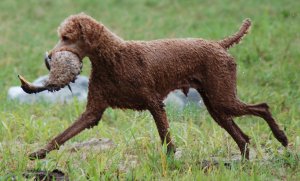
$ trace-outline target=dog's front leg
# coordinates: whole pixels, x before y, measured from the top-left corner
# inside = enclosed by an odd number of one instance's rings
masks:
[[[31,159],[42,159],[46,157],[46,154],[55,149],[59,149],[60,144],[61,145],[74,136],[78,134],[82,131],[87,128],[90,128],[96,125],[97,125],[100,120],[105,109],[101,110],[96,110],[98,111],[92,110],[87,108],[87,109],[72,125],[63,132],[49,142],[45,147],[41,149],[36,152],[30,154],[29,157]]]
[[[175,145],[173,144],[169,130],[169,124],[167,118],[166,113],[164,109],[163,103],[159,103],[161,104],[156,104],[149,109],[149,110],[152,115],[154,119],[160,136],[163,145],[165,141],[166,145],[167,143],[167,152],[168,154],[173,153],[176,151]]]

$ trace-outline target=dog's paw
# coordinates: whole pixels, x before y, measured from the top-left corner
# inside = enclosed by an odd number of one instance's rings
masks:
[[[167,155],[174,155],[176,152],[176,148],[174,144],[173,143],[169,143],[169,145],[167,147]]]
[[[48,151],[44,149],[40,149],[39,151],[31,153],[29,156],[30,161],[31,160],[40,159],[44,159],[46,156],[48,152]]]

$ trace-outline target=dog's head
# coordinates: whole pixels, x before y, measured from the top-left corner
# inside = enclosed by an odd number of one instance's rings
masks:
[[[61,24],[58,29],[59,41],[53,49],[45,57],[45,63],[49,71],[50,71],[49,78],[44,85],[39,87],[31,84],[27,81],[21,76],[19,76],[21,81],[23,90],[28,93],[37,93],[45,90],[52,91],[56,91],[66,86],[71,82],[74,82],[77,76],[81,72],[82,64],[82,59],[90,54],[93,49],[99,44],[99,38],[103,29],[103,25],[102,25],[92,18],[82,13],[71,16],[64,20]]]
[[[93,49],[99,44],[99,40],[98,40],[101,35],[101,30],[103,29],[103,25],[102,25],[95,20],[89,16],[82,13],[79,14],[70,16],[63,21],[59,27],[58,30],[59,41],[54,48],[50,51],[49,56],[51,59],[52,54],[59,51],[69,51],[77,55],[81,59],[90,54]]]

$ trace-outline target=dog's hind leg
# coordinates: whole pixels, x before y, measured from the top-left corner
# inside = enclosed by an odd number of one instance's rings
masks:
[[[216,109],[214,107],[210,102],[207,95],[206,94],[202,89],[197,89],[197,90],[200,94],[208,111],[214,120],[223,128],[228,132],[237,144],[243,157],[244,157],[247,159],[249,159],[249,150],[248,146],[249,142],[249,138],[235,123],[230,116],[227,116],[220,112]]]
[[[233,121],[232,122],[233,127],[235,127],[235,128],[239,133],[240,131],[240,133],[244,139],[245,139],[248,144],[250,144],[250,140],[249,136],[244,133],[240,128],[241,127],[237,127],[239,126]]]
[[[265,103],[257,104],[253,105],[249,105],[242,103],[240,103],[241,111],[238,111],[236,116],[249,115],[254,115],[262,118],[266,121],[273,133],[275,137],[282,145],[286,147],[288,144],[288,140],[284,132],[284,131],[281,130],[276,122],[272,116],[272,115],[269,110],[269,106]]]
[[[164,104],[161,102],[157,103],[154,103],[150,105],[149,110],[153,117],[155,121],[158,131],[160,137],[163,145],[165,142],[167,145],[167,153],[169,154],[173,152],[175,152],[175,146],[172,141],[169,128],[169,123],[167,119],[166,113],[164,108]]]
[[[240,128],[236,125],[232,119],[233,118],[229,118],[225,119],[219,118],[219,120],[217,120],[221,123],[219,123],[231,136],[234,139],[238,146],[242,155],[242,157],[244,157],[247,159],[249,159],[249,147],[248,149],[249,140],[248,136],[246,136],[246,140],[244,135],[241,131]],[[248,137],[248,141],[247,139]]]

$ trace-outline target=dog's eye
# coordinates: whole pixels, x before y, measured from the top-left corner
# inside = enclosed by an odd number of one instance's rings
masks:
[[[64,41],[68,41],[69,39],[70,38],[66,36],[62,36],[62,40]]]

